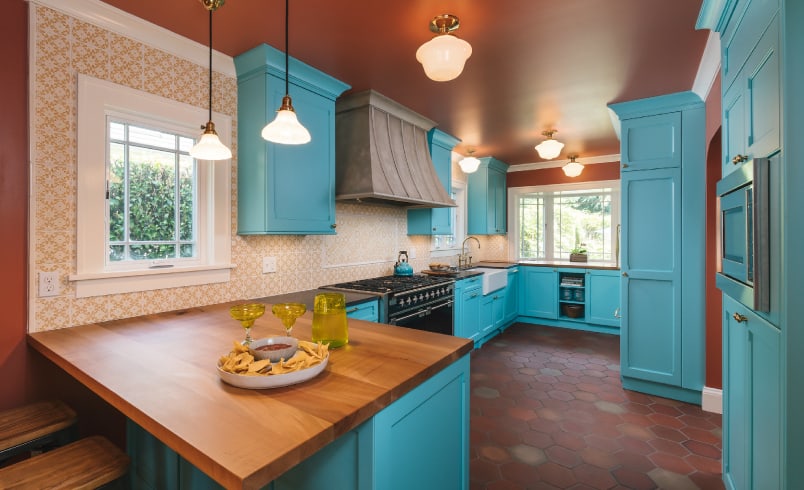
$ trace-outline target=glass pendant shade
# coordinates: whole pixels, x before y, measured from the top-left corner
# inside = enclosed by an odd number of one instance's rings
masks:
[[[266,140],[275,143],[296,145],[301,144],[305,144],[311,141],[311,136],[308,130],[299,122],[292,105],[291,98],[287,95],[283,97],[283,102],[281,107],[277,112],[276,118],[264,127],[261,133],[262,137]]]
[[[221,142],[214,128],[214,123],[209,121],[206,126],[198,143],[193,146],[189,153],[193,158],[203,160],[223,160],[232,158],[232,153],[230,149]]]
[[[422,64],[427,77],[435,81],[448,81],[456,78],[462,73],[466,60],[472,55],[472,49],[469,43],[450,34],[444,34],[437,36],[420,46],[416,54],[417,60]]]
[[[472,156],[468,156],[459,161],[459,165],[461,169],[464,173],[472,173],[476,171],[481,163],[479,159]]]
[[[553,139],[549,139],[544,141],[535,147],[540,157],[547,160],[552,159],[558,157],[561,151],[564,146],[564,144],[557,141]]]
[[[581,163],[575,162],[574,157],[570,162],[563,166],[562,169],[567,177],[575,177],[579,176],[582,172],[584,167]]]

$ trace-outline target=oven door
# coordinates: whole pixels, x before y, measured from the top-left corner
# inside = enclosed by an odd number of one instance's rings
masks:
[[[451,299],[444,302],[424,307],[416,311],[403,313],[399,316],[389,318],[389,324],[410,328],[449,335],[453,335],[453,313],[454,301]]]

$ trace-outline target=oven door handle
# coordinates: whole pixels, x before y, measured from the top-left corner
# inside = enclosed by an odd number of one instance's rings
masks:
[[[443,307],[452,306],[454,301],[450,300],[442,304],[434,307],[427,307],[426,309],[417,311],[417,312],[390,320],[388,324],[395,325],[402,321],[406,320],[410,318],[419,317],[429,316],[433,311],[439,309]]]

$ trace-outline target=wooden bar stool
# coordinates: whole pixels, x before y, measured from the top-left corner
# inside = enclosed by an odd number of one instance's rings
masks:
[[[0,469],[0,488],[10,490],[36,490],[45,488],[53,490],[59,489],[82,490],[95,489],[119,479],[126,474],[130,461],[129,457],[104,437],[98,436],[91,436]]]
[[[0,462],[28,450],[37,449],[52,445],[64,445],[72,439],[72,430],[76,423],[77,419],[76,413],[70,407],[58,400],[51,400],[34,403],[16,408],[0,411]]]

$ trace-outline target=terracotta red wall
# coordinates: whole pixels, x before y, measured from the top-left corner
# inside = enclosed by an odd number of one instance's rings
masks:
[[[718,73],[706,101],[706,141],[708,142],[706,168],[706,259],[705,268],[706,282],[705,286],[706,302],[706,369],[705,386],[722,389],[722,321],[721,317],[722,297],[715,285],[715,275],[717,268],[717,234],[718,230],[717,215],[716,183],[721,177],[721,154],[722,150],[721,135],[722,118],[721,113],[721,78]]]
[[[575,183],[588,181],[617,180],[620,178],[619,162],[613,162],[609,163],[603,163],[586,165],[580,176],[573,178],[566,176],[560,167],[516,172],[508,172],[507,177],[507,187],[518,187],[557,184]],[[579,157],[579,162],[582,163],[583,159]]]

